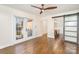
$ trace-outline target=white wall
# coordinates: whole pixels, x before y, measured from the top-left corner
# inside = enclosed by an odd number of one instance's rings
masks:
[[[54,19],[53,19],[50,17],[43,17],[42,19],[44,23],[43,22],[44,26],[44,31],[43,32],[48,34],[48,37],[53,38],[54,38]]]
[[[54,19],[50,18],[52,19],[49,18],[47,27],[48,37],[53,38],[54,38]]]
[[[6,6],[0,5],[0,48],[3,48],[8,46],[13,45],[20,42],[25,41],[26,41],[26,39],[30,39],[35,37],[40,36],[43,34],[42,31],[41,26],[42,28],[42,23],[40,19],[40,17],[38,17],[32,14],[29,14],[27,11],[27,13],[16,9],[12,8]],[[15,32],[17,31],[15,30],[16,26],[15,28],[16,24],[14,16],[17,16],[31,18],[33,21],[33,36],[29,38],[23,39],[25,40],[16,40]],[[40,26],[40,24],[41,24],[41,25]]]
[[[36,20],[33,21],[33,26],[34,24],[33,28],[34,32],[33,30],[34,35],[33,33],[34,36],[44,34],[43,31],[43,22],[41,18],[41,17],[36,16]]]
[[[44,18],[40,17],[41,22],[40,20],[41,24],[39,25],[42,26],[40,30],[42,31],[42,34],[47,34],[47,25],[48,19],[46,19],[47,17]],[[38,20],[37,19],[37,21],[38,21]]]
[[[6,45],[7,44],[11,42],[12,42],[12,26],[10,18],[10,15],[9,14],[5,14],[0,12],[0,46]]]

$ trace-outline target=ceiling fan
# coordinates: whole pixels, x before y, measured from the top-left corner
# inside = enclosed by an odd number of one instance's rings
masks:
[[[33,7],[41,10],[40,13],[41,14],[46,10],[55,9],[58,7],[56,6],[44,8],[44,4],[41,4],[41,7],[36,7],[38,6],[30,5]]]

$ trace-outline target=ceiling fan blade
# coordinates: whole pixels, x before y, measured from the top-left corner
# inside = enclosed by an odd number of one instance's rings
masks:
[[[44,8],[44,10],[55,9],[58,7],[47,7],[49,8]]]
[[[40,14],[42,14],[44,12],[41,10]]]
[[[32,7],[37,8],[41,10],[42,8],[32,5],[31,4]]]

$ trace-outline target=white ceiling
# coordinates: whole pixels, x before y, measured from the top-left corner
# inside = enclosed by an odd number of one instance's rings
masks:
[[[48,14],[53,14],[65,12],[74,10],[79,9],[79,4],[45,4],[45,7],[52,6],[57,6],[57,9],[47,10],[41,15]],[[16,9],[17,9],[27,12],[37,15],[39,15],[40,10],[36,8],[31,7],[31,5],[35,5],[36,6],[41,7],[41,4],[7,4],[5,5]]]

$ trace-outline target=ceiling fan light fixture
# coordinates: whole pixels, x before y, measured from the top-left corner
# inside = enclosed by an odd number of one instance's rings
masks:
[[[44,10],[41,11],[44,12]]]

